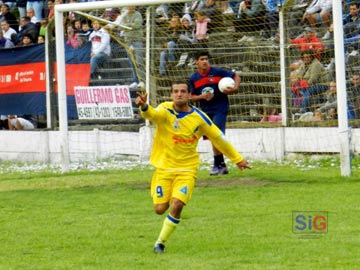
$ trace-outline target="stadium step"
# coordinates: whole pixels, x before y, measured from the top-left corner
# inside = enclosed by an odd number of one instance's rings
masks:
[[[99,74],[104,78],[114,78],[114,76],[117,78],[127,79],[131,79],[132,77],[132,68],[111,68],[107,67],[109,68],[100,68],[98,71]]]

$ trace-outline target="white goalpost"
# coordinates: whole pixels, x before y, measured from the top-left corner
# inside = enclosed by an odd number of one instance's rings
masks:
[[[348,119],[347,114],[347,103],[346,82],[345,68],[344,45],[344,38],[343,40],[344,33],[341,21],[342,21],[342,3],[339,1],[333,1],[333,18],[334,22],[340,22],[338,23],[334,23],[334,45],[335,49],[336,69],[336,79],[337,89],[342,89],[342,91],[338,91],[337,97],[338,109],[338,127],[340,150],[341,172],[341,176],[351,176],[350,144],[350,135]]]

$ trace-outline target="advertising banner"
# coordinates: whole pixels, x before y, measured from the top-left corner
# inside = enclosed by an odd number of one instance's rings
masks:
[[[82,87],[75,87],[75,99],[77,107],[77,112],[79,119],[129,119],[133,118],[133,111],[129,88],[126,84],[121,86],[104,86]]]

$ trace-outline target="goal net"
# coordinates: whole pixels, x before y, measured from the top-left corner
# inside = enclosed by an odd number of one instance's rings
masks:
[[[347,100],[347,120],[356,128],[360,114],[359,86],[360,82],[357,32],[355,25],[344,26],[344,57],[346,65],[345,75],[346,89],[336,89],[336,81],[334,43],[334,32],[331,3],[321,11],[312,9],[312,1],[302,0],[284,1],[265,1],[255,0],[233,1],[207,1],[165,1],[157,2],[137,1],[135,7],[129,2],[108,1],[65,5],[57,8],[57,19],[62,23],[56,24],[57,42],[59,46],[68,39],[66,26],[76,27],[77,21],[82,26],[87,24],[93,31],[96,23],[110,36],[109,45],[110,50],[102,62],[100,60],[94,71],[84,70],[82,76],[89,78],[87,92],[102,87],[114,95],[129,92],[132,113],[127,114],[126,108],[120,108],[117,115],[98,112],[99,117],[85,121],[78,114],[74,119],[80,123],[95,124],[101,128],[117,125],[135,127],[143,124],[133,103],[136,92],[146,89],[149,93],[153,105],[169,99],[170,83],[179,78],[188,78],[197,70],[195,53],[205,50],[209,52],[211,65],[227,69],[240,77],[241,82],[239,92],[228,96],[230,105],[227,121],[227,128],[290,127],[336,127],[338,123],[336,96],[340,91],[345,93]],[[319,151],[333,152],[335,139],[332,133],[322,132],[318,140],[324,143]],[[343,5],[343,17],[351,16],[351,10],[360,7],[346,1]],[[92,42],[91,38],[85,37],[86,29],[76,30],[81,43]],[[306,135],[302,138],[304,146],[314,143],[312,135],[307,140]],[[59,103],[60,112],[64,113],[69,108]],[[62,125],[67,133],[68,123],[59,121]],[[79,113],[79,104],[73,103],[74,109]],[[58,49],[57,53],[66,55],[67,51]],[[59,89],[69,82],[59,82]],[[299,152],[308,150],[299,148]],[[108,106],[107,110],[114,110]]]

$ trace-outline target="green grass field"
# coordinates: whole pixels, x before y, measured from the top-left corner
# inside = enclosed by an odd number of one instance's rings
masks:
[[[317,162],[288,163],[284,165],[273,163],[255,163],[252,170],[241,172],[232,167],[230,175],[210,177],[206,170],[201,170],[193,198],[183,212],[182,221],[167,244],[167,253],[159,255],[152,252],[152,247],[157,237],[164,217],[154,215],[148,188],[152,173],[152,169],[98,171],[94,172],[81,171],[62,174],[47,172],[8,173],[0,175],[0,269],[8,270],[77,269],[99,269],[103,270],[122,269],[168,269],[222,270],[227,269],[360,269],[360,259],[358,253],[360,249],[360,168],[354,168],[352,176],[347,178],[341,177],[337,162],[332,160],[322,160]],[[306,211],[328,211],[328,232],[315,239],[305,239],[293,232],[293,221],[292,214],[293,210]]]

